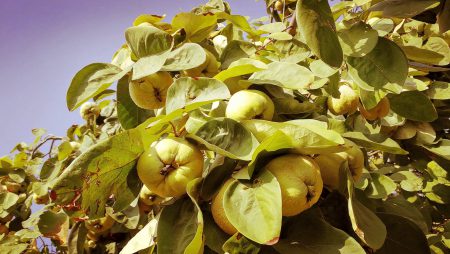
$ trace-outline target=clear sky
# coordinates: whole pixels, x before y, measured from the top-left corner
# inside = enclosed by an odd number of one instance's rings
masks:
[[[65,135],[65,131],[70,125],[82,122],[77,112],[69,112],[66,107],[65,96],[73,75],[85,65],[95,62],[109,62],[113,54],[124,42],[124,31],[138,15],[146,13],[151,14],[166,14],[169,21],[173,15],[181,11],[188,11],[207,0],[49,0],[0,0],[0,106],[0,156],[8,153],[15,144],[22,141],[29,142],[33,140],[31,128],[45,128],[53,135]],[[256,18],[265,15],[264,0],[228,0],[234,13]]]

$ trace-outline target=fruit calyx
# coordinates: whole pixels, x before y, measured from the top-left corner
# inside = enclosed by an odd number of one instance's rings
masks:
[[[167,164],[169,165],[165,165],[160,171],[160,174],[164,176],[168,175],[168,174],[174,170],[175,170],[178,168],[171,164]]]

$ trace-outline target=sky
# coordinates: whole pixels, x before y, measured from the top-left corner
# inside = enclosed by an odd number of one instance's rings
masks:
[[[74,1],[64,0],[0,0],[0,76],[0,156],[7,154],[18,143],[22,141],[29,143],[33,140],[31,128],[43,128],[58,136],[64,136],[68,127],[75,123],[83,123],[77,111],[69,112],[66,106],[65,97],[72,78],[82,67],[95,62],[110,62],[112,55],[124,42],[124,30],[132,24],[135,17],[141,14],[166,14],[168,22],[177,12],[188,11],[207,0],[166,0],[162,1],[152,0],[78,0]],[[235,14],[247,15],[253,18],[265,15],[264,1],[246,0],[230,0],[229,2]]]

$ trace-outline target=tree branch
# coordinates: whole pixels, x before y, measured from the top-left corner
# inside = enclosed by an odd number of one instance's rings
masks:
[[[296,14],[296,9],[295,9],[292,15],[287,32],[293,36],[295,36],[297,27]]]

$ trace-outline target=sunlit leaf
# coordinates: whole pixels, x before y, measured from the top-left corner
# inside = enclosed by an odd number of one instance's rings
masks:
[[[241,233],[249,239],[262,244],[273,244],[277,242],[280,236],[281,226],[281,191],[279,183],[276,179],[270,172],[265,170],[251,183],[247,185],[234,180],[225,191],[223,202],[226,216],[234,227]],[[255,225],[254,221],[259,221]]]
[[[399,115],[411,120],[417,121],[430,122],[434,121],[438,116],[436,110],[434,106],[428,97],[421,92],[417,91],[405,91],[400,94],[396,95],[390,95],[389,98],[391,109],[393,111]]]
[[[195,134],[196,135],[188,135],[188,136],[204,145],[211,150],[228,157],[235,159],[246,160],[250,160],[253,153],[259,143],[252,134],[236,121],[228,118],[217,118],[209,121],[199,128]]]
[[[335,24],[328,1],[310,0],[300,0],[297,2],[296,13],[296,18],[299,29],[306,43],[313,53],[319,57],[323,61],[329,65],[334,67],[338,67],[342,64],[343,58],[342,49],[335,31]]]
[[[357,85],[366,90],[371,90],[383,88],[396,93],[400,93],[407,77],[408,71],[408,62],[405,55],[397,45],[387,39],[380,37],[376,46],[370,53],[362,57],[348,57],[347,60],[350,75]]]
[[[72,111],[91,98],[92,98],[108,88],[112,82],[116,81],[123,77],[127,73],[125,73],[118,67],[114,65],[105,63],[95,63],[86,66],[75,75],[73,79],[67,92],[67,105],[68,109]]]
[[[228,99],[230,95],[228,88],[224,83],[218,80],[210,78],[194,78],[184,77],[176,80],[169,88],[167,93],[166,106],[166,112],[170,113],[178,109],[184,108],[190,105],[194,105],[197,103],[213,102],[215,101]]]
[[[267,69],[256,72],[249,78],[253,83],[266,84],[271,84],[285,88],[294,89],[307,89],[310,84],[314,81],[314,75],[310,70],[305,67],[296,64],[285,62],[273,62],[267,65]]]
[[[82,194],[81,203],[81,207],[90,218],[99,218],[104,216],[106,203],[111,195],[114,195],[114,200],[113,207],[115,211],[120,211],[126,208],[137,195],[140,189],[140,185],[135,168],[136,161],[144,149],[142,144],[140,130],[133,129],[117,135],[98,143],[90,148],[70,164],[58,178],[53,189],[55,202],[62,205],[69,205],[75,200],[80,199],[79,195]]]

